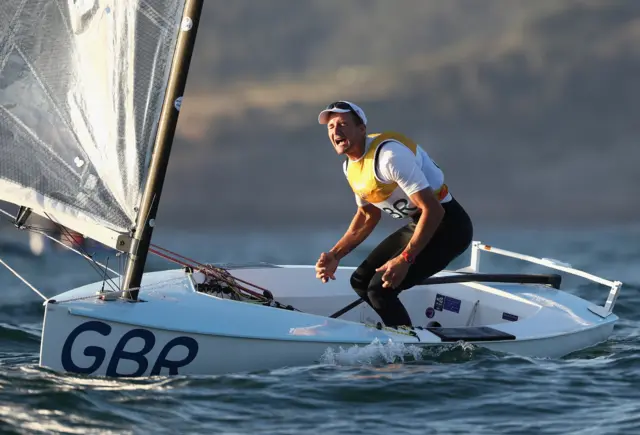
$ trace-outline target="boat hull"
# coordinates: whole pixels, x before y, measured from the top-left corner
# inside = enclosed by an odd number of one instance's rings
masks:
[[[439,342],[438,337],[426,331],[420,331],[423,335],[422,339],[432,341],[421,343],[414,335],[386,328],[381,329],[361,324],[262,306],[256,307],[266,316],[279,311],[280,323],[290,325],[287,331],[277,325],[255,322],[233,325],[229,323],[229,316],[225,316],[224,324],[211,324],[219,310],[226,309],[220,300],[210,300],[208,305],[211,311],[207,317],[200,313],[175,311],[173,315],[188,317],[192,326],[171,329],[171,322],[167,320],[165,328],[150,324],[134,324],[115,321],[114,318],[125,319],[141,305],[123,301],[102,302],[110,305],[102,312],[98,309],[90,313],[75,310],[64,304],[47,304],[41,346],[40,365],[57,371],[114,377],[132,377],[162,375],[201,375],[264,370],[294,366],[308,365],[320,362],[325,352],[355,345],[365,346],[374,343],[406,343],[437,346],[447,344]],[[239,313],[237,319],[247,321]],[[206,323],[214,328],[202,328]],[[242,306],[242,302],[228,302]]]
[[[401,294],[416,328],[409,330],[382,327],[376,314],[367,304],[362,304],[339,319],[328,318],[329,314],[353,300],[354,294],[348,286],[317,287],[303,285],[309,269],[289,267],[243,269],[232,271],[236,276],[260,282],[280,283],[278,301],[294,304],[301,312],[226,299],[195,291],[193,276],[181,270],[156,272],[145,275],[140,293],[141,302],[129,302],[122,299],[101,300],[94,295],[102,283],[95,283],[60,295],[46,303],[41,350],[40,365],[57,371],[104,376],[204,375],[266,370],[319,363],[328,351],[375,343],[424,348],[450,346],[462,341],[497,351],[532,357],[557,358],[604,341],[611,335],[617,317],[612,314],[604,318],[589,311],[590,303],[560,290],[534,285],[486,286],[476,283],[418,286]],[[336,281],[347,282],[351,270],[344,268],[338,272]],[[443,327],[428,326],[437,320]],[[514,318],[505,320],[505,312]]]
[[[212,375],[239,372],[249,372],[274,369],[290,366],[303,366],[319,362],[327,349],[349,346],[354,343],[328,343],[321,340],[287,340],[252,338],[174,331],[138,326],[71,315],[57,308],[47,310],[47,327],[43,335],[40,364],[56,371],[112,377],[141,377],[161,375]]]

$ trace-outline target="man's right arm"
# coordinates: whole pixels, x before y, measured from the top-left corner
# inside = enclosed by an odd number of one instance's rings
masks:
[[[349,227],[343,236],[329,252],[339,261],[352,251],[368,237],[377,225],[381,218],[382,210],[371,204],[368,203],[359,207]]]

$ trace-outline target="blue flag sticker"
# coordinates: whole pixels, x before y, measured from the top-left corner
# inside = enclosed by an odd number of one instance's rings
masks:
[[[445,310],[457,313],[459,313],[461,305],[461,300],[448,296],[437,294],[435,299],[434,308],[436,310],[441,311]]]

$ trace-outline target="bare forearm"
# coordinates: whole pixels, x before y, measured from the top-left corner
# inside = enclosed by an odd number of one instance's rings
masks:
[[[419,219],[416,225],[416,228],[412,237],[404,251],[413,256],[417,256],[427,245],[433,236],[444,216],[444,210],[440,207],[429,210],[423,210]]]
[[[342,259],[352,251],[366,239],[372,232],[376,226],[380,218],[362,213],[357,213],[351,223],[348,229],[341,239],[337,242],[330,252],[334,254],[338,260]]]

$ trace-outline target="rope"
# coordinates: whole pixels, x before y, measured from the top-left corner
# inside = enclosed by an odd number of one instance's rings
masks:
[[[91,267],[99,273],[104,271],[96,268],[96,264],[100,266],[105,270],[109,270],[117,276],[119,276],[118,273],[95,261],[92,257],[73,248],[51,237],[44,233],[41,233],[44,235],[55,241],[65,247],[87,259]],[[60,233],[65,235],[70,239],[68,240],[73,240],[72,235],[68,228],[67,228],[53,220],[49,215],[45,213],[46,217],[57,226],[60,231]],[[119,286],[114,288],[115,284],[112,278],[107,276],[106,271],[103,278],[103,282],[106,282],[114,292],[120,290]]]
[[[15,220],[15,216],[14,216],[8,212],[2,209],[0,209],[0,211],[1,213],[6,215],[6,216],[10,217],[12,222]]]
[[[46,301],[49,299],[45,296],[32,285],[17,272],[13,269],[5,262],[1,259],[0,258],[0,263],[3,265],[32,290],[37,294],[44,300]]]
[[[152,244],[148,251],[167,260],[203,273],[228,285],[230,289],[240,296],[248,297],[248,295],[261,301],[273,301],[273,293],[267,289],[233,276],[225,268],[204,264],[157,245]],[[34,227],[23,226],[22,228],[42,235],[88,260],[91,266],[95,269],[96,265],[101,267],[100,272],[104,272],[103,281],[111,288],[110,292],[120,292],[120,284],[121,274],[94,259],[89,255],[63,243],[63,242],[48,234],[44,230]],[[30,288],[46,301],[46,297],[8,265],[0,259],[0,263],[2,264]],[[49,215],[45,216],[58,227],[61,233],[69,236],[70,232],[63,226],[54,221]],[[10,218],[12,222],[16,219],[14,215],[0,208],[0,212]],[[119,277],[116,284],[111,277],[106,276],[106,270]],[[87,299],[97,297],[100,295],[92,295],[69,300]],[[245,284],[263,292],[262,294],[238,283]],[[241,295],[242,291],[247,295]]]
[[[83,253],[76,249],[64,244],[64,243],[57,239],[51,236],[44,231],[37,229],[33,227],[28,227],[28,230],[42,235],[66,248],[67,249],[83,257],[93,263],[99,266],[104,270],[107,270],[117,276],[120,276],[120,274],[114,270],[103,264],[97,261],[87,254]]]
[[[228,271],[222,268],[203,264],[165,248],[163,248],[157,245],[151,244],[149,251],[161,257],[178,264],[192,268],[214,277],[253,296],[266,301],[268,298],[246,287],[236,284],[239,282],[246,284],[272,295],[271,291],[236,277],[232,277]],[[157,250],[161,250],[167,253],[166,254]]]
[[[93,269],[99,272],[108,271],[119,277],[120,277],[120,274],[114,270],[99,262],[89,255],[78,250],[49,235],[46,231],[40,228],[32,226],[25,226],[21,228],[34,233],[40,234],[56,243],[88,260]],[[55,222],[47,214],[46,216],[49,220],[60,229],[60,231],[68,237],[72,234],[63,226]],[[120,286],[113,287],[115,284],[111,278],[107,277],[105,272],[104,279],[113,291],[119,291]],[[15,222],[16,217],[3,209],[0,208],[0,212],[10,218],[10,222]],[[95,265],[96,265],[103,269],[96,269]]]

